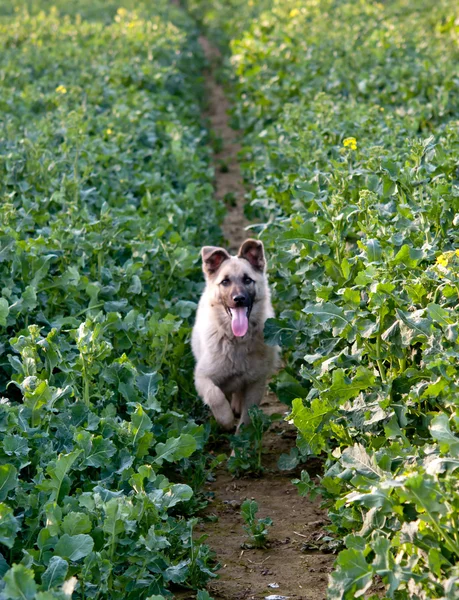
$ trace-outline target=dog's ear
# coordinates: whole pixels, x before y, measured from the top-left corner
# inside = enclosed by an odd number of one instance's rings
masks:
[[[201,254],[203,262],[203,271],[206,276],[210,276],[214,274],[220,267],[223,262],[228,259],[231,258],[229,253],[225,250],[223,248],[211,246],[206,246],[201,249]]]
[[[266,263],[263,244],[261,241],[253,239],[247,239],[241,246],[238,253],[238,258],[243,258],[247,260],[251,264],[254,269],[259,271],[264,272],[266,267]]]

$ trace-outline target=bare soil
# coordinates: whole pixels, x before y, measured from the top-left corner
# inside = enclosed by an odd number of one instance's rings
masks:
[[[210,127],[216,137],[216,144],[218,149],[214,154],[213,160],[215,171],[215,198],[227,205],[227,212],[222,227],[230,251],[236,252],[242,243],[249,235],[245,229],[250,224],[244,215],[244,201],[245,189],[238,160],[238,155],[241,149],[238,139],[238,133],[229,126],[229,115],[230,105],[223,88],[216,80],[214,74],[216,65],[221,59],[218,49],[210,43],[208,39],[201,36],[199,41],[209,62],[210,68],[205,74],[207,107],[204,115],[210,123]]]
[[[234,479],[222,465],[215,475],[215,481],[209,483],[206,490],[213,499],[204,513],[204,519],[195,533],[207,534],[210,547],[215,550],[220,565],[219,578],[208,584],[208,591],[215,600],[249,600],[270,597],[312,600],[321,600],[326,598],[327,576],[334,559],[332,555],[308,549],[325,535],[323,527],[328,519],[317,503],[299,496],[290,480],[299,473],[281,472],[277,467],[277,460],[282,453],[288,453],[293,445],[296,435],[293,427],[283,420],[274,423],[264,438],[263,464],[265,471],[261,478]],[[219,143],[214,158],[216,199],[225,203],[228,209],[222,228],[230,249],[235,252],[248,235],[246,228],[249,224],[243,212],[245,190],[238,160],[240,149],[237,132],[230,127],[228,114],[230,106],[223,88],[215,78],[215,66],[219,59],[219,52],[204,36],[199,40],[211,66],[206,73],[207,107],[205,115]],[[247,498],[254,498],[260,507],[258,517],[271,517],[274,523],[269,535],[270,543],[266,549],[249,549],[242,547],[248,540],[243,528],[240,505]],[[286,407],[273,395],[268,393],[261,406],[268,414],[285,413]]]
[[[218,579],[208,584],[208,591],[215,600],[260,600],[270,596],[278,596],[294,599],[324,600],[326,596],[327,576],[333,561],[332,555],[309,550],[311,545],[320,545],[326,518],[318,503],[299,496],[290,479],[299,474],[278,471],[277,462],[280,453],[289,451],[294,442],[295,434],[285,421],[274,422],[264,441],[263,465],[266,469],[262,477],[235,479],[223,468],[217,472],[215,481],[208,485],[208,490],[215,495],[206,512],[206,517],[218,519],[203,522],[198,531],[209,535],[207,542],[216,553],[221,566]],[[263,518],[269,516],[274,521],[269,533],[269,543],[266,549],[246,548],[248,539],[243,527],[240,506],[246,498],[255,499],[260,507],[257,517]],[[284,411],[285,407],[279,404],[275,396],[268,393],[261,407],[269,414]]]

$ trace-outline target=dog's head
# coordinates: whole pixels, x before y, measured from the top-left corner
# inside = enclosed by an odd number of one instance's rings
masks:
[[[207,246],[202,248],[203,269],[213,301],[224,309],[234,335],[241,338],[247,333],[249,326],[249,318],[255,303],[264,298],[266,294],[266,279],[265,275],[266,263],[263,244],[259,240],[248,239],[241,246],[236,257],[232,256],[223,248]]]

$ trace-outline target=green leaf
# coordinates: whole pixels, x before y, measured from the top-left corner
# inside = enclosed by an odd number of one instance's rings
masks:
[[[317,398],[312,400],[310,408],[304,406],[303,401],[298,398],[293,401],[291,414],[286,418],[292,420],[307,443],[310,447],[312,453],[318,454],[326,448],[326,436],[322,435],[325,433],[324,426],[336,411],[336,407],[326,399],[321,400]]]
[[[27,442],[27,439],[19,435],[5,435],[3,442],[3,448],[5,453],[9,456],[14,455],[18,457],[25,458],[29,453],[30,449]]]
[[[356,490],[356,491],[351,492],[345,496],[345,500],[346,504],[355,503],[370,509],[376,509],[380,510],[381,515],[391,513],[393,509],[393,504],[390,499],[388,491],[377,486],[372,486],[369,491],[365,490],[361,492]]]
[[[350,274],[350,265],[349,261],[345,258],[341,261],[341,268],[344,279],[346,280],[349,278]]]
[[[298,330],[287,320],[270,318],[266,320],[264,327],[264,336],[266,343],[272,346],[279,346],[288,347],[294,344],[298,334]]]
[[[12,508],[0,501],[0,543],[3,544],[9,548],[12,548],[18,531],[20,530],[20,524],[14,515]]]
[[[193,496],[193,491],[191,487],[185,484],[174,484],[164,496],[162,506],[165,508],[170,508],[175,506],[181,502],[186,502],[190,500]]]
[[[55,548],[55,553],[56,555],[72,561],[77,561],[85,557],[93,551],[94,541],[91,536],[82,534],[71,536],[65,533],[59,540]]]
[[[400,581],[397,575],[397,570],[393,556],[390,551],[391,547],[391,543],[389,539],[381,535],[376,535],[370,543],[375,555],[372,564],[375,574],[379,575],[385,581],[389,581],[390,585],[388,596],[392,597],[395,590],[398,588]]]
[[[354,282],[356,285],[365,286],[374,282],[376,275],[376,267],[373,265],[369,265],[367,268],[359,272],[355,278]]]
[[[68,454],[61,454],[55,462],[50,464],[46,469],[50,479],[44,481],[36,487],[39,489],[47,491],[52,491],[49,500],[53,500],[58,501],[64,480],[67,476],[75,462],[81,453],[80,448]]]
[[[161,409],[160,405],[153,402],[156,398],[156,397],[161,379],[161,376],[156,372],[152,372],[137,377],[136,384],[137,382],[137,386],[143,394],[147,400],[149,408],[160,411]]]
[[[334,369],[332,377],[332,385],[327,391],[323,393],[323,396],[329,400],[339,401],[341,405],[346,401],[356,396],[361,391],[373,386],[375,382],[375,377],[371,371],[365,367],[361,366],[356,369],[356,373],[351,379],[345,376],[345,371],[342,369]]]
[[[442,554],[439,550],[435,548],[430,548],[428,556],[428,562],[431,572],[435,574],[438,578],[442,578],[443,574],[442,572],[442,568],[451,564]]]
[[[402,310],[396,308],[396,312],[399,319],[400,329],[402,337],[402,341],[404,345],[409,345],[416,341],[424,341],[430,334],[430,327],[431,321],[428,320],[422,317],[423,310],[412,313],[403,312]]]
[[[141,438],[143,433],[151,430],[152,426],[152,422],[150,418],[145,411],[143,407],[138,403],[135,412],[131,415],[131,419],[133,428],[134,438],[133,442],[135,445],[140,438]]]
[[[49,590],[54,587],[62,585],[64,583],[68,570],[68,565],[67,561],[58,556],[53,556],[50,561],[48,567],[42,576],[42,584],[43,590]]]
[[[22,301],[22,306],[26,311],[30,311],[36,308],[37,304],[37,298],[36,289],[30,285],[26,287],[26,288],[21,297]]]
[[[5,592],[9,600],[33,600],[35,596],[37,589],[34,579],[34,575],[33,571],[20,564],[16,564],[8,571],[4,577],[5,584]]]
[[[47,381],[40,381],[36,387],[32,387],[27,385],[24,385],[25,389],[24,398],[24,404],[28,407],[33,411],[37,411],[48,403],[51,399],[52,395],[51,389]],[[26,384],[29,378],[27,378],[23,383]]]
[[[448,416],[443,413],[439,413],[432,421],[429,427],[429,430],[432,436],[440,445],[440,450],[444,453],[450,452],[455,458],[459,457],[459,437],[455,436],[451,431]]]
[[[241,514],[246,523],[249,525],[253,523],[256,517],[258,510],[258,504],[253,500],[246,499],[241,506]]]
[[[336,563],[337,569],[332,573],[329,591],[331,598],[357,598],[363,596],[372,584],[373,569],[366,561],[361,551],[353,549],[346,549],[339,553]]]
[[[412,268],[416,267],[423,254],[422,250],[412,248],[406,244],[404,244],[394,258],[392,262],[395,265],[403,264],[407,267]]]
[[[443,503],[438,489],[433,478],[424,474],[413,475],[407,478],[402,489],[397,491],[402,501],[410,500],[416,504],[418,511],[422,512],[424,510],[428,512],[434,519],[433,515],[443,514],[445,511],[445,507]]]
[[[91,441],[91,447],[89,453],[82,464],[89,466],[96,467],[108,466],[109,460],[116,452],[116,446],[108,439],[106,439],[101,436],[94,436]]]
[[[180,583],[184,582],[188,575],[189,567],[189,560],[184,560],[176,565],[171,566],[166,569],[163,574],[166,581],[170,581],[174,583]]]
[[[201,590],[197,592],[196,600],[213,600],[213,598],[209,595],[207,591],[203,590]]]
[[[136,275],[133,275],[131,282],[131,284],[128,289],[128,293],[130,293],[134,295],[140,294],[142,291],[142,286],[140,278]]]
[[[359,535],[349,534],[344,539],[347,548],[359,551],[363,553],[366,547],[366,542],[365,538]]]
[[[343,295],[343,298],[345,302],[350,304],[354,306],[359,306],[361,298],[360,293],[358,290],[353,289],[349,288],[345,288]]]
[[[0,578],[3,578],[5,574],[6,574],[10,567],[9,566],[3,555],[0,552]]]
[[[314,315],[316,319],[319,323],[324,323],[332,320],[341,322],[345,325],[350,324],[347,318],[345,318],[344,314],[342,309],[331,303],[323,303],[319,304],[311,304],[304,307],[303,312],[307,314]]]
[[[188,434],[183,434],[176,438],[170,438],[164,443],[158,443],[156,447],[156,456],[154,459],[154,463],[161,465],[163,461],[174,462],[180,460],[180,459],[189,457],[197,449],[197,443],[194,437]]]
[[[385,473],[378,466],[374,457],[369,455],[362,444],[355,444],[354,446],[346,448],[343,452],[341,458],[341,463],[347,468],[349,468],[356,472],[373,479],[380,479]]]
[[[71,536],[84,533],[89,533],[92,527],[90,519],[88,515],[84,513],[76,512],[71,512],[65,516],[62,523],[62,527],[63,531]]]
[[[9,312],[9,306],[7,300],[4,298],[0,298],[0,326],[6,327],[7,323],[7,319]]]
[[[294,399],[299,398],[304,398],[308,395],[308,390],[304,387],[297,381],[292,378],[292,380],[287,380],[277,381],[275,389],[279,401],[287,405],[287,406],[291,406]]]
[[[289,454],[281,454],[278,460],[278,468],[285,471],[295,469],[299,463],[299,454],[297,448],[293,447]]]
[[[449,311],[434,303],[429,303],[427,306],[428,315],[433,321],[443,327],[447,327],[454,322]]]
[[[126,498],[113,497],[105,504],[105,517],[103,525],[103,530],[110,536],[112,545],[115,544],[116,537],[124,531],[124,524],[131,516],[131,506]]]
[[[317,489],[314,483],[309,475],[307,471],[303,470],[301,473],[301,479],[295,479],[291,481],[296,487],[300,496],[309,496],[312,500],[316,497],[317,493]]]
[[[9,464],[0,465],[0,501],[5,500],[8,494],[8,492],[15,488],[17,483],[17,469],[13,465]]]
[[[370,239],[367,241],[366,248],[368,261],[371,263],[380,261],[382,256],[382,249],[380,244],[378,240],[374,239]]]

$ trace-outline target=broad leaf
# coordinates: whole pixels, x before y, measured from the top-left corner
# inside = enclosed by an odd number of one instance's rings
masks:
[[[44,590],[48,590],[54,587],[62,585],[65,580],[68,570],[68,565],[67,561],[63,559],[58,556],[53,556],[50,561],[48,567],[45,572],[42,576],[42,586]]]
[[[37,589],[34,579],[33,571],[20,564],[16,564],[6,574],[4,577],[5,584],[5,592],[8,599],[15,600],[33,600],[35,596]]]
[[[55,548],[55,553],[56,555],[67,559],[71,561],[77,561],[87,556],[92,550],[94,545],[94,541],[91,536],[83,534],[75,535],[71,536],[65,533],[59,540]]]
[[[0,500],[5,500],[8,494],[8,492],[15,488],[17,481],[17,469],[13,465],[9,464],[0,465]]]

